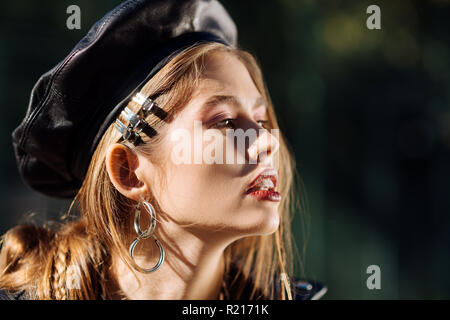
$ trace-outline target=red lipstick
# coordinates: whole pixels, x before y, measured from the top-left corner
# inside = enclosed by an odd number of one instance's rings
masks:
[[[259,200],[267,200],[277,202],[281,200],[281,195],[276,189],[278,177],[276,170],[272,169],[266,169],[259,174],[249,185],[246,190],[246,194],[254,197]]]

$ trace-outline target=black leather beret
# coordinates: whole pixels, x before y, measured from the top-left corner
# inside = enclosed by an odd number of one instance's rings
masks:
[[[24,182],[33,189],[49,196],[66,198],[75,196],[81,186],[94,151],[106,129],[111,125],[137,90],[163,66],[167,63],[173,54],[199,41],[215,41],[236,47],[237,39],[236,26],[220,3],[215,0],[130,0],[123,3],[108,13],[92,27],[87,34],[59,64],[40,77],[32,90],[28,109],[24,119],[12,134],[13,146],[19,171]]]

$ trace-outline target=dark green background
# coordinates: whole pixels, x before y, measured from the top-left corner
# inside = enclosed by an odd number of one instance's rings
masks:
[[[230,0],[223,3],[238,24],[240,45],[256,55],[261,64],[284,131],[293,147],[308,201],[309,240],[303,260],[307,277],[322,281],[330,288],[325,298],[350,299],[365,299],[450,298],[450,108],[450,46],[449,38],[450,0],[399,1],[298,0],[266,1]],[[36,212],[36,221],[54,219],[68,208],[68,202],[54,200],[40,195],[26,188],[19,178],[10,139],[11,133],[24,116],[31,89],[39,76],[60,61],[88,30],[92,24],[121,1],[117,0],[84,0],[34,1],[14,0],[0,3],[0,103],[2,110],[0,121],[0,233],[4,232],[32,212]],[[66,25],[66,8],[73,3],[81,7],[82,30],[67,30]],[[366,29],[366,9],[372,3],[381,7],[382,30]],[[366,268],[373,263],[381,267],[381,290],[368,290],[366,286]],[[296,219],[293,226],[300,250],[305,245],[302,219]]]

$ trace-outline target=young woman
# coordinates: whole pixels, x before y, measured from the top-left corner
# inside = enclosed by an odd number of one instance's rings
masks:
[[[309,299],[324,291],[319,285],[296,281],[291,277],[293,266],[290,225],[293,196],[294,161],[278,128],[274,110],[257,63],[249,53],[236,48],[234,24],[217,1],[143,1],[126,2],[106,15],[62,62],[39,80],[33,91],[27,116],[13,135],[19,169],[26,183],[38,191],[57,197],[75,196],[71,208],[78,208],[79,216],[62,224],[58,229],[28,225],[17,226],[4,235],[0,259],[0,296],[14,299]]]

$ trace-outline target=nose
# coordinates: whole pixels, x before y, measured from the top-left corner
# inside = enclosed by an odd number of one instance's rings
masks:
[[[269,164],[273,159],[279,148],[279,133],[278,129],[272,129],[270,133],[269,131],[265,129],[259,131],[259,134],[256,139],[248,149],[249,162],[253,164],[260,163],[265,163]]]

